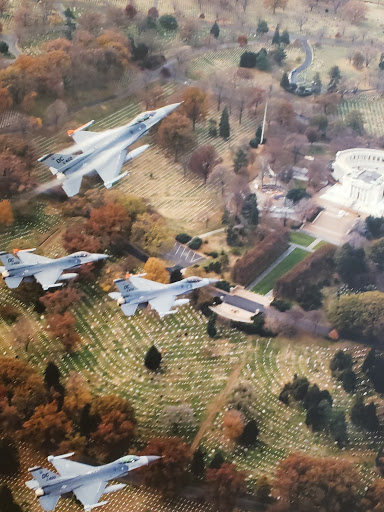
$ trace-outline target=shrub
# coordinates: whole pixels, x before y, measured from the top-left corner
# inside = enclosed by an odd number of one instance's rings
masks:
[[[222,280],[220,281],[218,281],[215,285],[216,288],[223,290],[227,292],[230,292],[230,284],[228,281]]]
[[[289,234],[286,232],[273,232],[268,235],[252,249],[236,262],[232,272],[234,281],[246,286],[258,275],[262,272],[279,256],[288,248]]]
[[[174,16],[167,14],[165,14],[159,18],[159,22],[162,27],[167,30],[177,30],[178,26],[177,20]]]
[[[192,249],[193,250],[197,250],[201,247],[202,243],[202,239],[198,237],[195,237],[188,243],[188,247]]]
[[[278,310],[282,312],[284,312],[290,309],[291,309],[292,305],[290,302],[282,299],[274,298],[275,299],[271,302],[271,306]]]
[[[316,298],[321,300],[320,290],[311,289],[310,286],[315,285],[318,287],[331,278],[334,268],[334,256],[336,247],[330,244],[326,244],[296,265],[293,269],[288,272],[276,281],[274,289],[274,295],[278,297],[293,300],[299,300],[306,304],[308,294],[315,292]]]
[[[175,239],[180,243],[185,244],[186,244],[192,240],[192,238],[190,235],[183,233],[176,235]]]

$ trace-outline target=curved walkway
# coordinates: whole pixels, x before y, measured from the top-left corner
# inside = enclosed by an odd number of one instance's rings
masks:
[[[298,80],[298,75],[305,70],[312,64],[313,58],[313,50],[310,44],[307,39],[300,37],[296,38],[301,41],[303,48],[305,52],[305,58],[303,63],[298,67],[293,70],[290,75],[290,82],[296,84]]]

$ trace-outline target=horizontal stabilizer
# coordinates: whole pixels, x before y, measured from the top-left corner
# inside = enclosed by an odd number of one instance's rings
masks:
[[[4,279],[8,287],[12,289],[17,288],[20,284],[23,279],[23,277],[9,277]]]
[[[42,507],[45,511],[51,511],[55,508],[60,497],[60,495],[46,495],[48,496],[43,496],[39,498],[39,501]]]
[[[131,316],[135,314],[138,305],[137,303],[135,304],[123,304],[121,307],[121,308],[123,312],[126,316]]]
[[[86,512],[90,511],[95,508],[101,507],[107,504],[108,502],[109,501],[105,501],[91,505],[85,505],[84,508]]]
[[[62,187],[64,191],[67,195],[68,197],[72,197],[78,193],[80,189],[82,181],[82,176],[76,176],[67,179],[62,182]]]
[[[66,167],[75,157],[69,154],[64,154],[56,153],[54,154],[47,154],[37,160],[40,162],[42,162],[47,166],[54,169],[54,170],[58,171]],[[53,174],[56,174],[57,172],[52,171]]]

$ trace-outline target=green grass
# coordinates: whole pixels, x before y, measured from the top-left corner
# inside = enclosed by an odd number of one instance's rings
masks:
[[[318,242],[314,247],[315,251],[316,250],[322,247],[323,246],[328,244],[330,242],[324,241],[326,240],[322,240]]]
[[[251,291],[264,295],[273,289],[276,280],[293,268],[293,267],[311,253],[303,249],[295,248],[292,252],[262,279]]]
[[[315,239],[315,238],[308,234],[296,231],[292,231],[290,234],[290,242],[296,244],[301,245],[305,247],[308,247]]]

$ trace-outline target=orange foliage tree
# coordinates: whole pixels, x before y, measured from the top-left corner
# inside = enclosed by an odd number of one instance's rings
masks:
[[[208,484],[208,498],[219,511],[229,511],[233,509],[237,498],[241,493],[245,492],[245,473],[237,470],[235,465],[233,464],[224,463],[219,469],[208,468],[206,474],[206,480]]]
[[[306,512],[310,510],[325,510],[329,512],[337,512],[341,510],[356,510],[356,505],[360,500],[359,494],[361,490],[362,482],[353,464],[347,461],[334,458],[317,458],[298,453],[292,453],[280,464],[275,476],[275,480],[273,488],[275,495],[280,496],[281,500],[289,504],[293,512]]]
[[[81,339],[75,330],[76,319],[71,312],[67,311],[63,314],[51,314],[46,317],[47,323],[47,328],[51,333],[53,337],[57,337],[61,342],[67,352],[72,352],[77,344]]]
[[[9,88],[0,88],[0,112],[3,112],[10,109],[12,107],[13,101],[8,89]]]
[[[0,226],[4,225],[7,226],[12,225],[14,221],[14,218],[10,202],[9,200],[2,200],[4,201],[0,201]]]
[[[157,455],[163,457],[147,467],[144,471],[144,477],[146,484],[158,489],[164,497],[174,497],[186,482],[186,470],[191,458],[190,447],[181,438],[175,437],[169,438],[157,438],[150,440],[142,455]]]
[[[237,410],[230,410],[225,413],[223,420],[224,434],[233,440],[234,440],[240,437],[243,432],[244,428],[244,421],[243,416],[241,412]]]
[[[192,149],[195,143],[195,137],[190,127],[188,119],[181,112],[175,112],[163,120],[158,130],[158,143],[168,152],[174,155],[175,162],[184,153]]]
[[[207,98],[205,92],[197,87],[188,87],[183,94],[183,103],[182,108],[188,118],[191,119],[194,131],[195,129],[196,122],[205,119],[207,114],[208,110]]]
[[[169,273],[167,270],[165,262],[159,259],[160,258],[156,258],[150,257],[147,261],[144,266],[144,271],[147,275],[144,278],[166,284],[169,283]]]

